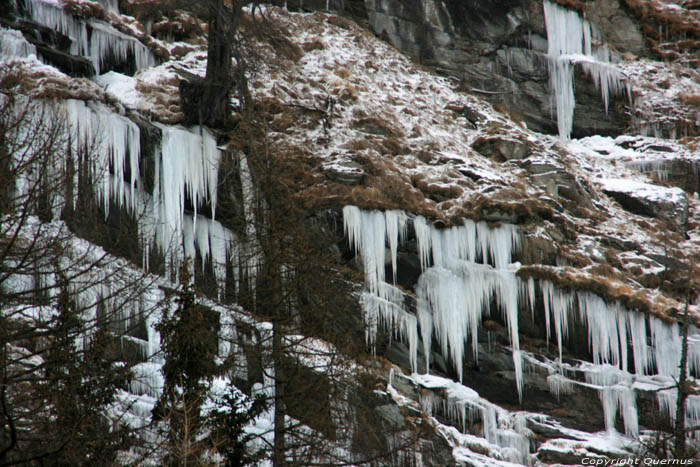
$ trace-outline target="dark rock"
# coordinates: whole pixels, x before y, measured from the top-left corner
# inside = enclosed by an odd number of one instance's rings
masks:
[[[396,404],[387,404],[379,406],[374,409],[378,414],[381,418],[387,422],[388,426],[394,429],[402,429],[405,425],[405,421],[403,416],[399,408]]]
[[[618,202],[625,210],[640,215],[672,220],[683,226],[688,219],[688,197],[680,188],[669,188],[638,182],[625,181],[618,184],[616,180],[608,180],[603,182],[603,192]]]
[[[553,464],[576,465],[584,465],[583,460],[586,459],[594,459],[604,461],[607,457],[593,455],[589,452],[583,449],[575,450],[562,450],[549,448],[545,446],[538,450],[537,458],[541,461]]]
[[[530,154],[530,150],[529,145],[525,142],[511,137],[501,136],[490,136],[488,137],[481,137],[476,140],[472,146],[476,151],[485,156],[493,159],[498,162],[508,161],[514,159],[526,159]]]
[[[44,44],[36,41],[29,40],[36,48],[38,53],[43,57],[45,61],[54,66],[63,72],[70,76],[77,77],[89,77],[95,75],[95,70],[93,64],[88,60],[84,58],[59,51]]]
[[[586,190],[570,172],[558,164],[542,161],[531,163],[528,161],[523,165],[532,175],[530,179],[534,185],[540,187],[553,197],[560,197],[587,207],[591,205],[590,197]]]
[[[362,183],[365,175],[365,172],[361,164],[352,160],[334,160],[331,162],[324,164],[324,170],[326,175],[332,180],[349,185],[356,185]]]

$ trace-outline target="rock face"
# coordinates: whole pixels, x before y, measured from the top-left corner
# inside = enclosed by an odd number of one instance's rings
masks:
[[[665,188],[645,183],[618,179],[608,179],[603,181],[603,191],[616,200],[626,209],[631,212],[647,216],[663,218],[676,221],[681,225],[685,224],[688,216],[688,200],[684,191],[679,188]]]
[[[556,133],[556,119],[550,87],[546,56],[546,33],[541,1],[525,0],[507,0],[483,2],[474,0],[441,2],[432,0],[419,4],[409,0],[365,0],[371,27],[378,36],[386,39],[401,50],[448,75],[461,80],[466,91],[474,92],[496,104],[501,104],[535,131]],[[576,137],[594,134],[617,134],[625,126],[626,116],[612,107],[606,113],[596,88],[583,74],[577,73],[575,83],[577,102],[573,133]],[[644,46],[641,34],[635,24],[615,0],[600,0],[589,10],[596,12],[588,19],[595,22],[605,40],[622,52],[643,53]]]

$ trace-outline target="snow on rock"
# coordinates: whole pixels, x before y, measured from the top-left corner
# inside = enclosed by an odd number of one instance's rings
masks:
[[[618,201],[628,210],[635,213],[660,217],[675,220],[680,224],[684,224],[688,216],[688,199],[686,194],[681,188],[668,188],[628,179],[621,179],[603,179],[599,181],[604,192]]]

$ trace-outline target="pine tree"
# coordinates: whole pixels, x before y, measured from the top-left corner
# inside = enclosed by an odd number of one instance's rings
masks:
[[[189,267],[185,264],[180,273],[180,288],[175,294],[175,309],[171,314],[168,306],[164,311],[162,319],[156,327],[161,336],[161,344],[164,360],[163,371],[165,382],[163,394],[154,410],[154,418],[166,423],[165,464],[173,466],[202,465],[211,460],[215,453],[227,460],[225,465],[242,466],[253,464],[258,457],[248,446],[249,437],[243,429],[264,410],[264,400],[256,399],[249,403],[248,399],[230,384],[223,395],[214,393],[214,378],[224,376],[231,362],[217,364],[218,342],[218,318],[214,312],[197,302],[194,286],[190,278]]]

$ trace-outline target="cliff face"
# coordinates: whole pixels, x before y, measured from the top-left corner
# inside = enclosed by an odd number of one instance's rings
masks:
[[[537,1],[471,2],[424,2],[420,5],[398,1],[366,1],[370,25],[374,32],[413,57],[460,81],[463,85],[495,104],[503,105],[535,131],[556,134],[556,108],[550,92],[547,53],[548,32],[542,3]],[[664,43],[669,48],[678,48],[673,58],[692,66],[697,49],[693,45],[697,40],[697,15],[693,10],[675,9],[660,2],[643,3],[599,0],[588,2],[561,2],[563,6],[575,10],[593,25],[594,43],[610,47],[614,61],[625,60],[625,79],[634,86],[643,86],[642,81],[654,78],[638,76],[645,69],[633,61],[637,58],[662,58],[669,55],[659,44]],[[626,106],[624,94],[606,108],[596,96],[598,92],[590,79],[586,78],[580,71],[575,76],[577,103],[572,132],[577,137],[595,135],[617,135],[631,128],[634,132],[649,133],[643,126],[658,121],[649,113],[664,112],[661,108],[653,110],[640,102]],[[691,135],[697,134],[697,126],[691,110],[690,118],[670,115],[676,113],[667,108],[670,121],[658,126],[652,134],[672,133],[681,121]],[[696,38],[686,42],[684,38],[687,34]],[[687,47],[677,46],[685,42]]]
[[[666,457],[665,447],[650,448],[651,440],[674,426],[681,352],[687,349],[686,427],[700,424],[700,309],[698,305],[700,245],[699,75],[694,68],[699,13],[691,5],[605,0],[586,2],[367,0],[363,2],[288,2],[288,8],[337,9],[371,28],[335,13],[291,13],[275,6],[245,16],[255,128],[220,130],[179,125],[186,120],[177,91],[181,79],[205,76],[206,51],[198,20],[187,13],[131,2],[28,2],[3,5],[1,92],[33,101],[51,102],[73,131],[74,152],[96,132],[102,141],[89,171],[109,173],[94,186],[97,208],[107,225],[99,232],[72,212],[57,210],[43,222],[66,223],[73,232],[161,276],[146,297],[155,303],[188,260],[197,264],[195,281],[223,334],[219,358],[239,358],[245,368],[227,376],[243,390],[274,395],[274,385],[265,369],[269,349],[264,307],[276,263],[293,284],[295,326],[288,338],[302,331],[325,339],[344,334],[353,338],[333,340],[375,355],[350,359],[338,374],[298,357],[323,395],[330,426],[304,416],[305,404],[289,401],[291,416],[328,438],[351,464],[396,445],[397,456],[378,457],[380,465],[578,465],[591,458]],[[132,311],[139,324],[120,339],[135,376],[119,401],[124,418],[135,427],[145,425],[163,386],[156,318]],[[278,237],[280,245],[300,231],[312,232],[302,251],[315,257],[303,266],[270,256],[266,239]],[[251,426],[271,439],[272,411]],[[346,400],[335,390],[343,381],[363,396]],[[309,264],[325,272],[307,282]],[[323,314],[308,304],[323,296]],[[688,444],[697,450],[698,432],[690,432]],[[294,206],[277,219],[279,206]],[[129,241],[113,241],[125,231]],[[328,344],[314,341],[314,351]]]

